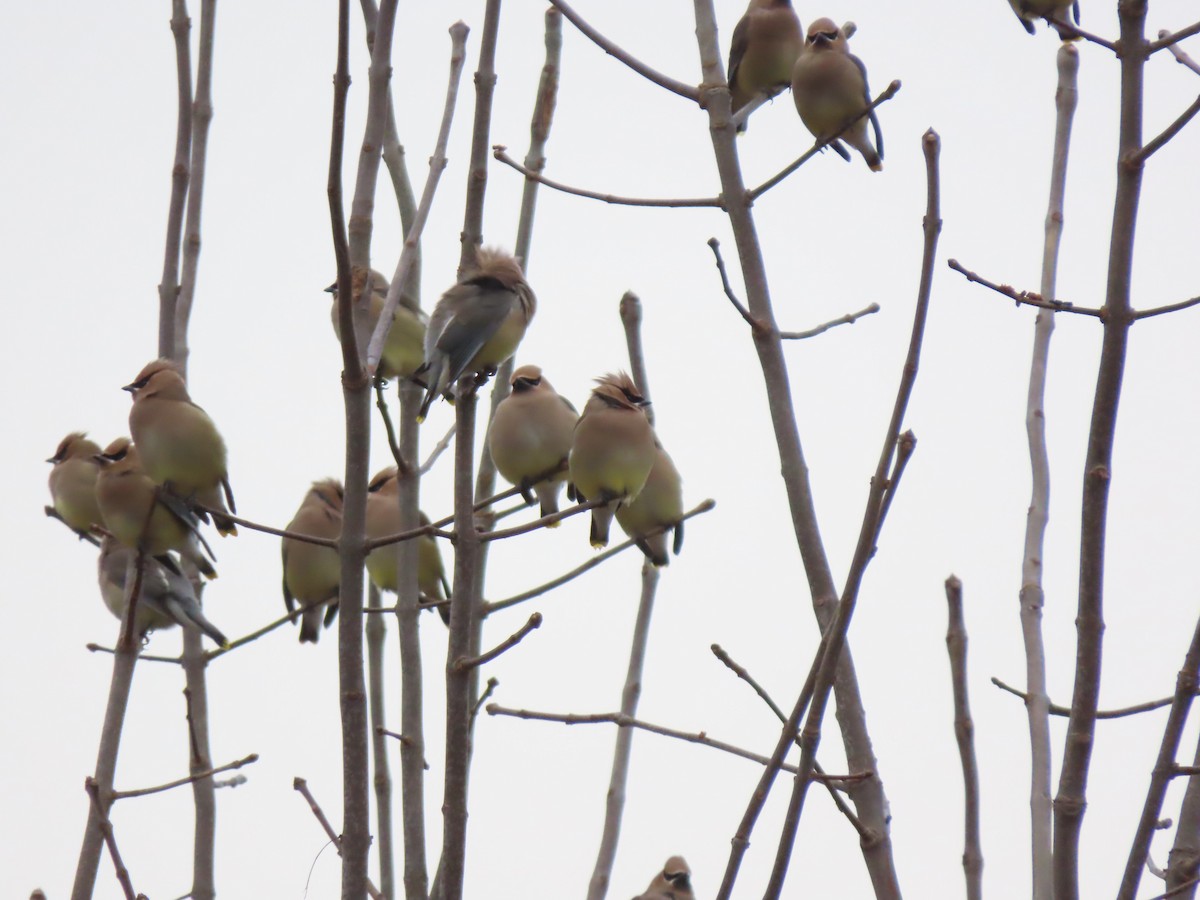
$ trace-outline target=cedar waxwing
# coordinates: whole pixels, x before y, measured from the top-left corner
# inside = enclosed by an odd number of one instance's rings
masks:
[[[143,472],[137,450],[127,437],[114,440],[96,459],[100,465],[96,483],[96,496],[106,529],[125,547],[136,549],[140,542],[148,556],[157,556],[173,549],[195,564],[199,571],[210,578],[216,578],[216,572],[203,554],[195,534],[196,520],[182,504],[161,497],[153,481]]]
[[[537,366],[527,365],[514,370],[511,380],[511,393],[498,404],[488,433],[488,444],[493,461],[503,477],[520,488],[528,503],[533,501],[528,492],[531,485],[540,502],[540,515],[545,516],[558,511],[558,495],[566,476],[566,465],[578,416],[574,407],[556,392]]]
[[[691,885],[691,871],[682,856],[674,856],[667,860],[662,871],[656,875],[645,892],[633,900],[696,900]]]
[[[759,95],[771,97],[790,85],[793,67],[804,46],[804,38],[799,20],[789,0],[750,0],[747,10],[733,30],[727,70],[728,83],[732,94],[732,111],[736,113]],[[744,121],[738,125],[738,132],[746,130]]]
[[[1009,0],[1009,4],[1025,29],[1030,35],[1035,33],[1033,22],[1035,18],[1052,16],[1070,24],[1069,13],[1073,13],[1075,25],[1080,22],[1078,0]]]
[[[621,506],[616,511],[617,522],[654,565],[660,567],[669,565],[667,534],[674,528],[674,551],[676,555],[681,551],[683,537],[683,509],[681,477],[669,454],[656,441],[656,457],[644,487],[635,500]]]
[[[851,118],[866,111],[871,102],[865,68],[862,62],[849,52],[846,38],[832,20],[821,17],[808,28],[806,45],[795,65],[792,77],[793,98],[802,122],[818,140],[824,140],[838,133]],[[839,139],[831,142],[830,146],[849,162],[850,156],[840,142],[845,141],[861,153],[871,170],[877,172],[882,170],[883,142],[879,123],[873,109],[842,133]],[[867,119],[873,125],[876,147],[872,146],[867,134]]]
[[[96,482],[100,464],[95,458],[100,452],[99,446],[86,438],[84,432],[75,432],[66,436],[59,444],[54,455],[46,461],[54,465],[48,479],[53,508],[66,524],[81,535],[88,533],[93,525],[99,525],[103,523],[96,496]]]
[[[569,495],[578,501],[607,500],[607,504],[593,508],[590,537],[593,548],[607,546],[610,524],[615,511],[622,502],[632,502],[643,489],[656,457],[654,432],[643,410],[650,402],[645,400],[629,375],[621,372],[596,379],[598,386],[593,390],[575,429],[569,460]]]
[[[140,638],[148,631],[168,628],[177,624],[182,627],[199,629],[221,647],[229,646],[227,639],[204,615],[189,579],[148,555],[145,559],[140,593],[135,614],[135,629]],[[125,594],[127,567],[135,552],[107,535],[102,542],[98,562],[98,575],[101,594],[105,604],[115,617],[123,621],[126,609]]]
[[[423,362],[427,318],[406,294],[401,293],[376,372],[379,377],[389,379],[412,376]],[[370,296],[366,299],[367,333],[373,333],[382,312],[389,285],[387,278],[381,273],[370,269],[371,287]],[[361,309],[360,300],[364,285],[363,269],[359,268],[352,272],[352,289],[356,310]],[[325,290],[333,295],[331,315],[334,330],[340,342],[341,337],[337,301],[337,285],[336,281]]]
[[[299,642],[317,642],[323,617],[326,628],[332,623],[337,614],[341,571],[339,555],[336,549],[286,537],[282,539],[283,593],[288,612],[295,611],[297,599],[302,609]],[[341,533],[344,490],[342,484],[334,478],[315,482],[306,494],[299,509],[287,527],[289,531],[321,538],[338,539]]]
[[[369,539],[376,539],[401,532],[397,467],[390,467],[376,474],[369,483],[366,510],[366,534]],[[417,539],[418,549],[418,586],[421,593],[431,600],[445,600],[449,595],[450,587],[446,579],[437,539],[430,535],[424,535]],[[391,544],[371,550],[366,559],[366,566],[372,582],[382,591],[398,591],[397,545]],[[447,604],[436,607],[444,622],[449,623],[450,613]],[[420,526],[429,525],[430,521],[424,513],[419,513]]]
[[[192,402],[183,379],[174,363],[163,358],[147,364],[133,382],[123,388],[134,396],[129,419],[130,431],[138,449],[145,472],[155,484],[163,485],[186,501],[194,499],[204,506],[224,512],[236,510],[227,474],[225,443],[207,413]],[[221,535],[236,534],[236,525],[222,514],[213,514],[213,521]],[[201,519],[207,522],[207,514],[199,513]]]
[[[477,249],[476,266],[464,274],[463,279],[443,294],[433,311],[425,338],[425,361],[418,373],[423,376],[427,392],[418,415],[418,422],[423,421],[435,397],[449,392],[458,378],[469,371],[489,376],[514,353],[536,311],[536,299],[516,258],[494,248]]]

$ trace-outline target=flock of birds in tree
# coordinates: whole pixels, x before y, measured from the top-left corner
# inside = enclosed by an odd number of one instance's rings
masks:
[[[103,602],[118,619],[126,615],[126,583],[136,552],[145,557],[134,627],[139,636],[174,625],[197,629],[222,647],[228,639],[205,616],[179,559],[187,560],[204,578],[216,578],[212,551],[197,526],[210,521],[221,535],[237,534],[225,443],[210,417],[192,401],[180,371],[169,359],[150,361],[126,388],[132,395],[128,437],[119,437],[103,449],[79,431],[66,436],[50,459],[53,512],[78,534],[100,538],[98,581]],[[533,364],[513,371],[509,395],[498,405],[486,439],[498,471],[547,517],[557,512],[562,486],[576,503],[592,501],[590,537],[592,547],[606,547],[613,517],[656,567],[668,564],[668,536],[674,531],[674,553],[681,551],[683,506],[680,474],[655,434],[641,390],[624,372],[600,376],[580,416]],[[804,33],[790,0],[752,0],[732,34],[727,77],[740,132],[754,103],[790,87],[800,119],[813,134],[849,161],[843,141],[861,154],[871,171],[882,170],[883,141],[870,98],[865,65],[848,50],[848,35],[828,18],[816,19]],[[458,378],[473,374],[480,385],[514,354],[536,312],[536,300],[517,259],[499,250],[478,249],[474,267],[442,296],[428,318],[402,293],[375,373],[382,379],[413,379],[427,389],[417,418],[422,421],[439,395],[450,399]],[[283,592],[288,612],[298,613],[301,642],[314,642],[337,614],[341,564],[336,548],[285,536],[282,543]],[[342,527],[343,485],[333,478],[312,483],[287,531],[336,542]],[[368,540],[400,533],[399,472],[392,466],[376,474],[367,487],[366,528]],[[449,622],[449,587],[436,539],[427,533],[418,538],[418,586],[425,600]],[[383,311],[389,282],[379,271],[355,269],[351,283],[356,306],[372,332]],[[693,900],[689,869],[682,857],[671,857],[638,900]],[[1075,0],[1008,0],[1029,33],[1037,16],[1059,25],[1069,11],[1079,18]],[[367,574],[380,591],[398,591],[398,555],[394,546],[379,546],[366,557]],[[337,291],[333,284],[332,321],[338,332]]]

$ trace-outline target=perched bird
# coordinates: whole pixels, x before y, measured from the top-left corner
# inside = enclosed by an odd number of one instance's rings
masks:
[[[100,465],[96,483],[96,496],[105,527],[119,543],[132,550],[141,546],[149,556],[158,556],[170,550],[177,550],[209,578],[216,578],[216,572],[203,554],[196,532],[197,520],[182,504],[170,501],[161,496],[155,484],[143,471],[136,447],[125,437],[114,440],[96,459]]]
[[[191,401],[184,381],[175,364],[168,360],[158,359],[146,365],[133,382],[123,388],[134,396],[129,419],[130,430],[146,473],[156,484],[163,485],[186,501],[194,500],[206,507],[217,510],[213,515],[214,524],[222,535],[236,534],[236,525],[222,513],[237,512],[228,480],[225,443],[207,413]],[[200,511],[200,518],[207,522],[207,515]]]
[[[147,557],[144,563],[141,587],[135,613],[135,629],[140,638],[148,631],[168,628],[177,624],[185,628],[198,629],[221,647],[228,647],[228,640],[204,615],[191,583],[177,571],[155,558]],[[98,580],[103,601],[114,616],[123,621],[127,609],[125,595],[127,568],[136,552],[107,536],[102,541],[98,562]]]
[[[634,500],[619,507],[616,512],[616,519],[625,532],[653,564],[660,567],[668,565],[668,533],[674,530],[674,554],[679,555],[683,540],[683,509],[681,477],[669,454],[656,441],[656,454],[654,463],[643,489]]]
[[[537,366],[527,365],[515,370],[511,378],[511,393],[498,404],[488,434],[489,451],[500,475],[520,488],[528,503],[533,501],[529,493],[531,486],[540,502],[540,515],[545,516],[558,511],[558,495],[566,476],[566,464],[579,414],[569,402],[559,395]]]
[[[758,96],[772,96],[790,85],[793,67],[804,46],[804,38],[800,22],[789,0],[750,0],[747,10],[734,28],[727,67],[727,76],[732,96],[732,111],[736,113]],[[738,124],[738,132],[746,130],[744,121]]]
[[[849,162],[850,156],[840,141],[844,141],[860,152],[872,171],[882,171],[883,143],[880,125],[873,109],[867,112],[871,102],[865,68],[861,60],[849,53],[846,37],[829,18],[820,18],[809,26],[805,49],[796,62],[792,76],[793,99],[802,122],[818,140],[826,140],[838,134],[854,116],[866,113],[829,145]],[[871,144],[867,134],[867,119],[874,128],[875,146]]]
[[[374,476],[368,486],[366,513],[366,533],[369,540],[400,533],[399,486],[396,466],[381,471]],[[450,592],[436,538],[431,535],[424,535],[417,539],[418,551],[418,568],[417,579],[420,592],[430,600],[437,601],[446,600]],[[398,571],[397,545],[391,544],[374,549],[367,555],[366,565],[371,581],[382,591],[398,591]],[[444,604],[437,607],[440,616],[448,625],[450,616],[448,605]],[[429,525],[430,521],[424,513],[419,513],[420,526]]]
[[[87,534],[93,525],[99,525],[103,522],[96,497],[95,487],[100,465],[95,458],[101,450],[96,443],[87,439],[84,432],[74,432],[66,436],[59,444],[54,455],[46,461],[54,465],[49,477],[49,486],[54,510],[67,525],[81,535]]]
[[[424,361],[424,342],[427,318],[407,294],[401,293],[376,372],[379,377],[389,379],[412,376]],[[389,285],[388,281],[382,273],[372,269],[369,273],[371,285],[365,308],[368,335],[373,333],[383,309]],[[352,272],[352,288],[356,311],[364,308],[360,304],[366,278],[360,268]],[[340,341],[341,337],[337,300],[337,285],[336,281],[325,290],[333,295],[334,302],[331,307],[331,318],[335,333]]]
[[[297,600],[302,607],[299,642],[317,642],[323,617],[327,628],[337,615],[341,569],[338,551],[334,548],[286,537],[282,539],[283,593],[288,612],[294,612]],[[336,540],[341,534],[344,492],[342,484],[334,478],[315,482],[306,494],[299,509],[287,527],[287,531]]]
[[[418,415],[418,421],[423,421],[435,397],[449,392],[458,378],[469,372],[491,376],[500,364],[513,355],[536,311],[536,299],[516,258],[494,248],[482,248],[477,251],[476,266],[442,295],[433,311],[425,337],[425,361],[418,373],[424,380],[427,392]]]
[[[667,860],[662,871],[656,875],[645,892],[633,900],[694,900],[695,896],[692,889],[690,869],[682,856],[673,856]]]
[[[611,519],[620,504],[632,502],[643,489],[655,460],[655,435],[643,409],[649,405],[629,375],[622,372],[599,377],[576,427],[569,458],[569,480],[568,495],[579,501],[604,500],[609,502],[593,509],[590,536],[592,547],[607,546]]]
[[[1069,14],[1073,14],[1075,25],[1080,21],[1078,0],[1008,0],[1009,4],[1025,29],[1031,35],[1035,33],[1033,20],[1040,17],[1053,17],[1070,24]],[[1069,35],[1063,35],[1064,39]]]

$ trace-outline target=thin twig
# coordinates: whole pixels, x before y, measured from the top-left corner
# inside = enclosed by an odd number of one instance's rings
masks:
[[[548,515],[540,517],[528,523],[510,528],[490,531],[480,535],[480,540],[485,543],[521,535],[545,528],[563,520],[606,504],[608,501],[602,498],[578,504]]]
[[[867,116],[877,107],[893,98],[899,91],[902,86],[900,80],[893,80],[884,91],[877,96],[866,108],[847,121],[839,131],[826,139],[819,140],[807,151],[775,175],[757,187],[747,191],[748,202],[753,202],[787,178],[809,160],[835,141],[858,121]]]
[[[236,524],[251,530],[321,546],[336,548],[338,544],[337,540],[333,539],[322,538],[277,528],[248,520],[223,511],[218,511],[223,516]],[[195,508],[206,513],[213,513],[212,509],[200,503],[192,503]]]
[[[94,546],[99,547],[101,543],[100,539],[90,533],[77,531],[71,526],[66,521],[52,506],[44,506],[44,513],[47,517],[59,521],[81,540],[85,540]]]
[[[737,676],[748,684],[768,706],[782,724],[787,722],[787,716],[764,689],[745,668],[736,663],[720,645],[714,643],[710,648],[718,659]],[[870,841],[874,839],[874,834],[848,806],[822,768],[814,761],[814,779],[824,783],[832,800],[837,808],[856,830],[863,841]],[[798,744],[798,735],[794,737]]]
[[[1172,48],[1180,41],[1200,33],[1200,21],[1173,33],[1161,30],[1157,33],[1158,40],[1149,43],[1148,52],[1152,54],[1164,48]]]
[[[386,621],[382,617],[374,616],[367,619],[365,629],[367,650],[368,686],[368,704],[372,739],[371,748],[375,802],[375,816],[381,891],[389,900],[395,896],[394,845],[392,830],[392,785],[387,744],[381,732],[387,722],[385,691],[385,643],[387,635]],[[368,589],[368,603],[376,604],[381,600],[378,588],[372,583]]]
[[[452,45],[447,91],[442,120],[433,154],[430,158],[429,171],[415,216],[406,233],[402,252],[388,290],[378,322],[368,344],[367,357],[368,370],[373,373],[377,366],[403,290],[419,257],[419,241],[429,214],[440,177],[447,164],[446,150],[457,97],[460,78],[465,59],[465,44],[469,29],[463,22],[457,22],[449,28]]]
[[[677,95],[696,102],[700,102],[700,93],[698,89],[671,78],[658,72],[640,61],[596,31],[562,0],[549,1],[588,38],[600,48],[642,76]]]
[[[947,260],[948,267],[966,277],[968,281],[982,285],[1013,300],[1018,304],[1031,306],[1056,312],[1064,312],[1100,318],[1103,322],[1107,315],[1104,308],[1090,308],[1076,306],[1070,302],[1052,299],[1048,300],[1038,294],[1028,291],[1018,291],[1011,286],[993,282],[965,268],[956,259]]]
[[[1200,63],[1198,63],[1175,43],[1171,43],[1167,48],[1174,57],[1177,62],[1190,69],[1197,74],[1200,74]],[[1170,32],[1161,29],[1157,34],[1160,41],[1170,35]]]
[[[1186,300],[1171,304],[1134,312],[1134,320],[1136,321],[1182,310],[1190,308],[1200,304],[1200,295]]]
[[[210,661],[252,642],[287,624],[295,622],[303,610],[298,609],[281,617],[254,631],[230,643],[226,648],[213,648],[205,652],[206,661]]]
[[[491,650],[474,657],[459,657],[451,664],[454,669],[461,672],[484,665],[518,644],[530,633],[540,627],[544,617],[538,612],[534,612],[520,629]]]
[[[342,854],[342,838],[334,829],[310,791],[304,778],[294,777],[293,788],[301,794],[308,803],[311,810],[340,857]],[[384,896],[374,885],[368,876],[365,881],[365,891],[375,900],[387,900]]]
[[[1117,53],[1117,45],[1100,36],[1082,29],[1074,24],[1053,16],[1044,16],[1047,22],[1055,27],[1061,37],[1065,39],[1080,38],[1103,47],[1112,52]]]
[[[407,472],[408,466],[401,453],[397,440],[396,432],[384,394],[384,383],[382,379],[375,378],[376,406],[380,413],[384,426],[388,446],[397,468],[398,473],[402,475]]]
[[[444,435],[436,444],[426,459],[419,467],[417,472],[418,476],[422,476],[431,471],[434,465],[450,444],[455,432],[455,426],[452,424]]]
[[[100,797],[100,791],[95,779],[89,776],[85,781],[85,788],[91,799],[92,808],[99,817],[99,827],[114,865],[116,877],[121,886],[127,900],[139,900],[143,895],[138,894],[134,891],[129,872],[124,863],[116,843],[114,830]]]
[[[552,189],[575,196],[602,201],[608,204],[638,207],[683,208],[711,207],[722,208],[723,203],[720,197],[692,198],[643,198],[602,193],[575,187],[548,178],[528,168],[515,160],[506,153],[507,146],[498,144],[492,147],[494,158],[522,174],[527,178]]]
[[[755,333],[765,331],[764,327],[749,311],[741,302],[736,295],[730,283],[725,264],[720,249],[720,242],[714,237],[709,239],[707,243],[714,255],[718,271],[720,275],[724,292],[731,303]]]
[[[1149,900],[1166,900],[1177,897],[1185,891],[1200,884],[1200,876],[1196,876],[1181,884],[1175,886],[1164,893],[1149,898]]]
[[[486,712],[491,716],[506,716],[530,720],[562,723],[567,725],[612,723],[622,728],[634,728],[656,734],[706,746],[764,765],[770,762],[768,758],[753,752],[712,738],[705,732],[691,733],[663,727],[626,716],[618,712],[591,714],[560,714],[505,708],[493,703],[486,706]],[[793,774],[797,771],[796,767],[785,763],[779,768]]]
[[[950,661],[954,708],[954,729],[963,772],[964,790],[965,840],[963,860],[968,900],[981,900],[983,860],[980,841],[979,786],[978,768],[974,745],[974,728],[969,706],[967,671],[967,654],[968,638],[963,614],[961,581],[952,575],[944,582],[949,611],[949,623],[946,640]]]
[[[143,654],[138,656],[140,661],[168,663],[182,665],[182,657],[176,657],[159,656]],[[108,654],[116,654],[116,649],[90,642],[84,646],[90,652],[98,652]]]
[[[1124,158],[1126,165],[1139,166],[1145,163],[1147,159],[1164,146],[1192,120],[1200,110],[1200,95],[1167,128],[1149,142],[1143,145],[1140,149]]]
[[[183,778],[160,785],[146,788],[123,791],[114,791],[111,796],[113,801],[124,799],[144,796],[161,792],[192,783],[202,778],[207,778],[220,773],[238,769],[258,761],[259,757],[257,753],[252,753],[237,761],[196,773]]]
[[[1173,697],[1167,697],[1128,707],[1111,710],[1097,710],[1096,719],[1116,719],[1147,712],[1162,708],[1169,705],[1173,702]],[[1029,704],[1030,698],[1028,693],[1018,690],[995,677],[991,677],[991,683],[997,687],[1020,698]],[[1049,702],[1047,709],[1049,715],[1065,717],[1070,716],[1070,708]]]
[[[879,312],[881,308],[878,303],[871,303],[870,305],[856,312],[846,314],[840,317],[807,330],[796,332],[780,332],[779,337],[784,340],[801,340],[811,338],[824,333],[834,327],[847,324],[853,324],[859,319]]]
[[[499,681],[494,677],[490,677],[487,682],[484,690],[472,709],[471,714],[474,719],[486,702],[494,693]]]

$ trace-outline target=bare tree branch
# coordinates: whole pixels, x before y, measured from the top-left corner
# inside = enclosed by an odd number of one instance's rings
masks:
[[[604,51],[652,82],[684,98],[701,103],[700,93],[698,89],[664,75],[646,65],[610,41],[594,29],[577,13],[562,0],[549,0],[583,34]]]
[[[840,325],[853,324],[859,319],[879,312],[881,308],[877,303],[872,303],[866,307],[856,312],[846,314],[840,317],[807,330],[796,332],[780,332],[779,337],[784,340],[801,340],[810,338],[820,335],[831,329]]]
[[[1200,74],[1200,64],[1193,59],[1176,44],[1172,43],[1166,47],[1175,58],[1177,62],[1190,69],[1197,74]],[[1171,33],[1165,30],[1161,30],[1157,33],[1160,40],[1169,37]]]
[[[1097,710],[1096,719],[1116,719],[1151,711],[1170,705],[1174,698],[1168,697],[1128,707],[1112,710]],[[1029,703],[1030,699],[1028,694],[1010,686],[998,678],[992,677],[991,681],[995,686],[1024,700]],[[1068,717],[1070,713],[1070,708],[1055,704],[1048,703],[1048,715]]]
[[[1164,48],[1172,48],[1180,41],[1200,33],[1200,21],[1176,32],[1171,33],[1161,29],[1158,33],[1158,40],[1149,43],[1148,53],[1152,54]]]
[[[367,648],[368,672],[368,697],[372,751],[372,763],[374,770],[373,785],[375,794],[381,893],[390,900],[395,897],[394,842],[392,827],[392,787],[386,742],[383,733],[386,728],[384,664],[385,660],[386,622],[382,616],[367,617],[365,629]],[[368,603],[373,606],[380,602],[379,590],[372,583],[368,589]]]
[[[1096,317],[1104,321],[1107,314],[1104,308],[1094,308],[1080,307],[1066,301],[1052,299],[1048,300],[1037,294],[1027,291],[1018,291],[1010,286],[993,282],[965,268],[956,259],[947,260],[948,267],[962,274],[968,281],[982,285],[1013,300],[1018,304],[1027,305],[1055,312],[1063,312]]]
[[[969,708],[967,669],[967,648],[968,640],[962,608],[962,582],[952,574],[944,583],[949,609],[949,623],[946,640],[950,660],[954,705],[954,729],[963,771],[964,791],[965,841],[963,860],[968,900],[981,900],[983,860],[980,841],[979,786],[978,768],[974,746],[974,728]]]
[[[193,783],[199,779],[206,778],[224,772],[238,769],[258,761],[259,757],[255,752],[243,758],[233,762],[160,785],[151,787],[124,791],[113,791],[111,796],[113,801],[150,795]]]
[[[1162,132],[1135,152],[1129,155],[1125,164],[1135,166],[1144,164],[1147,159],[1164,146],[1182,130],[1200,111],[1200,95],[1195,101]]]
[[[172,172],[172,185],[168,213],[162,278],[159,287],[159,321],[158,336],[159,356],[166,358],[176,358],[175,333],[176,310],[179,287],[180,250],[188,189],[193,109],[190,51],[190,21],[185,0],[172,0],[172,17],[170,23],[175,45],[177,92],[177,117],[175,151]]]
[[[113,827],[100,798],[100,791],[95,779],[89,776],[85,781],[85,788],[91,799],[93,809],[99,817],[99,827],[113,863],[117,879],[121,886],[127,900],[145,900],[144,895],[135,893],[128,870],[124,863],[116,843]]]
[[[342,855],[343,838],[335,831],[310,791],[304,778],[294,777],[293,788],[301,794],[308,803],[312,812],[340,856]],[[369,878],[365,878],[364,893],[368,894],[374,900],[386,900],[383,895],[374,885]]]
[[[540,613],[534,612],[520,629],[491,650],[478,656],[472,657],[460,657],[451,664],[456,671],[466,671],[473,668],[477,668],[496,658],[519,643],[542,624],[543,618]]]
[[[520,164],[506,153],[507,146],[498,144],[492,147],[494,158],[522,174],[528,179],[560,192],[589,199],[598,200],[608,204],[641,207],[660,207],[671,208],[722,207],[722,201],[719,197],[699,198],[639,198],[598,192],[574,187],[548,178]]]

